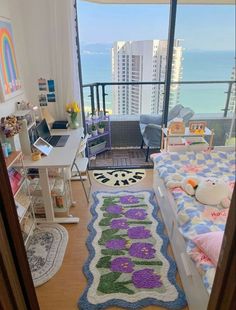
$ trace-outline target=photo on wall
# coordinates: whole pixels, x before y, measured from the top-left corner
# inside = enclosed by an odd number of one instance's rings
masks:
[[[20,78],[19,71],[17,64],[16,55],[13,38],[13,32],[11,23],[9,19],[4,18],[0,17],[0,101],[2,102],[7,100],[19,94],[22,90],[21,82]]]
[[[48,91],[51,92],[55,92],[55,84],[54,80],[50,79],[49,81],[48,79]]]
[[[39,102],[40,106],[47,106],[48,105],[47,102],[47,96],[44,94],[40,94],[39,97]]]
[[[47,91],[47,82],[45,78],[41,78],[39,79],[38,80],[38,85],[39,91]]]
[[[50,102],[56,102],[56,100],[55,93],[48,93],[47,96],[47,101]]]

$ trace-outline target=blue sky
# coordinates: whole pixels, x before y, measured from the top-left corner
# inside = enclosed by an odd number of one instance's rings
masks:
[[[169,6],[165,5],[102,5],[78,0],[79,27],[80,35],[80,41],[84,43],[111,43],[117,40],[133,40],[156,39],[167,39],[168,29]],[[235,11],[233,6],[223,6],[179,5],[177,13],[176,34],[176,38],[184,39],[184,48],[196,50],[234,50],[235,46]]]

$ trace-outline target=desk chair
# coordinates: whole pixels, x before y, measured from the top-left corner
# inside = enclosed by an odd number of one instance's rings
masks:
[[[85,151],[87,143],[88,135],[86,135],[81,141],[79,148],[71,168],[72,175],[71,178],[72,182],[74,180],[80,180],[82,184],[85,195],[88,202],[89,202],[89,196],[91,188],[91,180],[88,171],[88,166],[89,160],[85,155]],[[82,174],[86,174],[89,182],[89,188],[88,192],[86,191],[85,184],[85,179],[82,175]]]

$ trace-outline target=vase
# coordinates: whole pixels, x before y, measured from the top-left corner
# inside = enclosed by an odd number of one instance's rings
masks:
[[[77,118],[77,114],[76,112],[72,112],[70,115],[70,117],[69,124],[71,129],[75,129],[79,127],[78,119]]]
[[[92,136],[97,136],[98,134],[97,128],[96,130],[92,130]]]

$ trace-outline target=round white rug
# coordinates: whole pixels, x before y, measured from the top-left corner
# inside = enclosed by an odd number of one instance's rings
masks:
[[[96,181],[103,185],[105,185],[115,187],[119,187],[130,186],[136,184],[142,180],[143,180],[146,174],[145,169],[115,169],[113,170],[94,170],[93,172],[93,176]]]
[[[62,264],[66,248],[68,241],[68,233],[66,229],[62,226],[58,224],[41,224],[38,225],[28,243],[27,250],[27,255],[29,263],[34,284],[35,287],[39,286],[46,282],[55,275],[56,272],[58,271]]]

